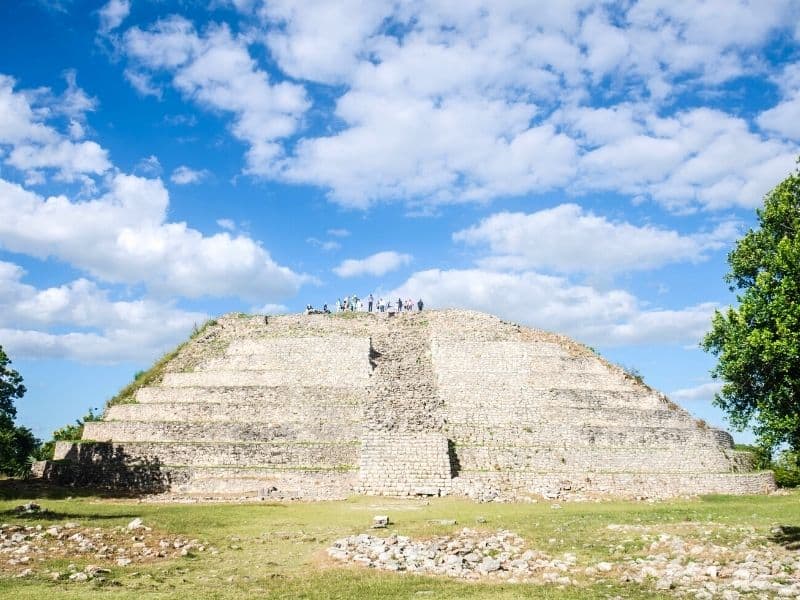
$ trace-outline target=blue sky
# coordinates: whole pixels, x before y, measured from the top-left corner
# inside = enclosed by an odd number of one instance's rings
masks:
[[[348,294],[422,297],[430,307],[469,307],[572,336],[631,368],[698,416],[724,427],[723,416],[709,403],[716,388],[708,373],[714,362],[696,346],[714,310],[735,301],[722,280],[731,244],[750,226],[765,193],[794,169],[800,146],[800,4],[796,0],[591,2],[291,1],[26,0],[0,4],[0,339],[30,389],[19,405],[19,420],[41,437],[103,402],[208,317],[229,311],[292,312]]]

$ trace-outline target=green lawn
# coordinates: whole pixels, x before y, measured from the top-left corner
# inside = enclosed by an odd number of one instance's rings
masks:
[[[333,564],[323,550],[335,539],[354,533],[367,532],[374,514],[388,514],[393,523],[389,530],[412,536],[433,536],[466,527],[511,530],[525,538],[531,547],[555,556],[566,551],[576,553],[580,566],[644,552],[636,538],[607,527],[611,524],[641,525],[691,538],[699,528],[717,530],[720,542],[734,542],[750,526],[769,543],[787,542],[770,539],[770,530],[777,525],[800,527],[800,493],[768,497],[713,497],[664,503],[625,502],[565,503],[555,510],[549,502],[534,504],[482,504],[446,498],[427,501],[362,497],[340,502],[232,504],[156,504],[104,499],[95,497],[65,498],[56,493],[42,499],[40,491],[19,488],[7,480],[0,490],[0,521],[12,524],[57,524],[71,519],[86,526],[107,528],[126,524],[138,516],[148,525],[167,534],[196,538],[219,549],[217,556],[207,552],[145,565],[109,566],[111,573],[105,582],[50,581],[45,575],[21,578],[0,574],[0,597],[23,599],[108,597],[119,598],[252,598],[610,598],[618,595],[627,598],[661,597],[650,587],[616,582],[597,582],[563,588],[552,585],[466,583],[448,579],[388,573]],[[33,499],[54,514],[36,519],[17,517],[12,508]],[[432,519],[457,519],[455,527],[427,523]],[[64,560],[35,567],[37,572],[46,568],[65,569]],[[100,564],[97,559],[74,558],[76,565]]]

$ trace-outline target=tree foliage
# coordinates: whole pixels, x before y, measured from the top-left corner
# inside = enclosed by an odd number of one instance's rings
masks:
[[[26,391],[22,376],[16,371],[10,367],[11,361],[0,345],[0,473],[8,475],[18,475],[26,473],[29,468],[29,458],[35,451],[39,444],[30,429],[15,425],[16,409],[14,401],[22,398]]]
[[[23,378],[19,373],[10,367],[11,361],[0,345],[0,415],[6,416],[13,420],[16,415],[16,409],[14,405],[14,401],[22,398],[27,390],[23,384]]]
[[[727,413],[732,424],[741,430],[751,425],[759,443],[765,448],[772,450],[785,444],[796,454],[800,449],[800,173],[794,172],[766,196],[763,208],[757,210],[759,224],[738,241],[728,257],[730,269],[725,280],[737,294],[738,306],[715,312],[711,329],[702,342],[704,349],[718,357],[718,362],[711,375],[724,381],[714,403]]]

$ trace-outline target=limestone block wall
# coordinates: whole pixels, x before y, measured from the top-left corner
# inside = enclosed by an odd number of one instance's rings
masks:
[[[775,485],[770,473],[752,473],[749,459],[733,450],[729,434],[697,424],[688,413],[580,345],[562,336],[521,327],[484,314],[468,311],[428,311],[391,317],[365,314],[259,317],[225,316],[184,344],[156,384],[137,390],[135,403],[110,406],[102,421],[86,423],[83,444],[58,443],[57,460],[44,470],[55,480],[189,494],[259,494],[285,498],[329,499],[354,493],[400,495],[457,493],[473,497],[539,494],[598,494],[657,497],[714,492],[756,494]]]
[[[567,473],[577,471],[587,471],[611,473],[627,473],[718,472],[731,471],[731,458],[721,453],[711,452],[710,448],[700,451],[682,453],[677,461],[675,447],[628,448],[563,446],[559,447],[528,447],[517,444],[513,446],[486,445],[482,446],[456,446],[456,453],[463,472],[470,471],[530,471],[534,472]]]
[[[315,403],[316,394],[309,394],[307,401],[292,401],[289,397],[283,406],[279,400],[274,402],[253,400],[247,401],[233,401],[225,403],[185,402],[174,402],[131,404],[123,404],[110,407],[105,416],[107,420],[214,422],[243,422],[272,423],[304,421],[320,422],[323,420],[352,422],[361,420],[361,405],[357,402],[359,395],[348,396],[348,402],[341,402],[337,400]]]
[[[346,498],[351,495],[356,484],[356,471],[352,469],[321,469],[288,470],[256,468],[217,467],[185,467],[171,470],[171,488],[173,492],[182,493],[220,495],[257,495],[265,497],[271,496],[286,499],[325,500],[329,499]]]
[[[363,386],[368,382],[371,370],[368,360],[370,345],[370,339],[341,336],[324,337],[268,338],[258,340],[233,340],[225,350],[222,356],[210,358],[199,363],[192,373],[167,373],[161,385],[169,387],[200,386],[270,386],[285,385],[341,387],[349,388]]]
[[[691,428],[656,426],[652,424],[643,426],[613,424],[605,425],[590,425],[579,422],[553,422],[539,421],[527,423],[514,421],[498,426],[483,425],[479,422],[447,424],[452,431],[451,439],[462,446],[487,446],[493,444],[513,443],[522,446],[559,449],[605,447],[640,449],[652,447],[672,448],[676,445],[692,446],[699,452],[721,446],[726,449],[731,447],[728,437],[720,438],[718,430],[707,429],[695,431]]]
[[[247,443],[239,442],[132,442],[125,441],[119,444],[123,451],[133,456],[158,459],[162,464],[176,466],[239,466],[301,468],[321,468],[330,469],[351,467],[357,463],[359,454],[359,445],[355,443],[291,443],[269,442]],[[57,442],[54,459],[70,458],[69,454],[77,444]],[[70,449],[61,449],[66,445]]]
[[[440,432],[443,426],[442,403],[437,393],[433,373],[427,322],[421,314],[395,316],[387,328],[376,328],[371,340],[372,377],[364,405],[358,492],[372,494],[407,495],[418,493],[434,495],[447,493],[451,477],[447,438]]]
[[[107,409],[104,420],[85,424],[84,440],[112,441],[114,452],[131,460],[145,460],[158,465],[169,477],[173,491],[184,493],[260,493],[268,489],[273,496],[315,498],[344,496],[353,491],[359,458],[364,406],[372,371],[369,336],[362,323],[325,319],[284,317],[265,324],[262,318],[248,318],[232,315],[222,319],[182,348],[158,384],[138,390],[134,404],[120,404]],[[77,461],[87,455],[89,444],[63,445],[58,447],[56,459]]]
[[[226,422],[211,422],[196,421],[192,422],[170,421],[99,421],[89,422],[84,425],[84,439],[105,441],[112,440],[123,440],[131,442],[187,442],[199,440],[213,440],[217,442],[285,442],[311,443],[316,442],[331,443],[343,440],[358,440],[361,435],[361,421],[326,421],[307,421],[285,422],[278,424],[234,421]]]
[[[448,440],[440,433],[399,432],[390,436],[377,433],[367,434],[362,438],[357,492],[372,495],[437,495],[449,493],[452,479],[448,451]]]
[[[608,497],[663,499],[667,498],[708,494],[761,494],[773,492],[775,488],[774,475],[770,472],[759,472],[742,474],[730,473],[704,473],[700,474],[682,473],[617,473],[613,474],[592,472],[552,473],[538,473],[497,472],[461,475],[453,480],[453,493],[478,499],[500,497],[519,497],[544,495],[548,497],[571,497],[589,495]]]
[[[539,493],[552,491],[553,483],[583,481],[582,488],[599,493],[614,489],[618,495],[650,494],[658,489],[660,494],[674,495],[682,493],[676,487],[687,483],[690,489],[736,489],[738,464],[729,435],[699,425],[686,412],[583,347],[550,334],[522,329],[503,323],[492,329],[484,315],[467,315],[470,326],[452,327],[447,314],[437,316],[432,323],[432,361],[446,424],[443,432],[451,440],[454,468],[453,492],[466,494],[486,487]],[[758,476],[743,487],[760,489],[770,477]],[[707,474],[714,483],[704,484]]]

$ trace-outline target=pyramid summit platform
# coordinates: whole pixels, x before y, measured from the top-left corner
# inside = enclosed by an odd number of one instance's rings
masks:
[[[563,336],[516,325],[482,313],[460,310],[425,311],[393,315],[355,312],[320,315],[252,316],[230,314],[208,324],[144,379],[148,382],[106,410],[103,420],[86,423],[81,442],[58,442],[54,459],[39,470],[48,479],[62,483],[184,495],[244,495],[310,499],[342,498],[352,494],[393,495],[462,495],[478,499],[595,496],[659,498],[710,493],[767,493],[775,488],[772,472],[753,472],[749,453],[735,452],[730,434],[710,427],[590,349]]]

